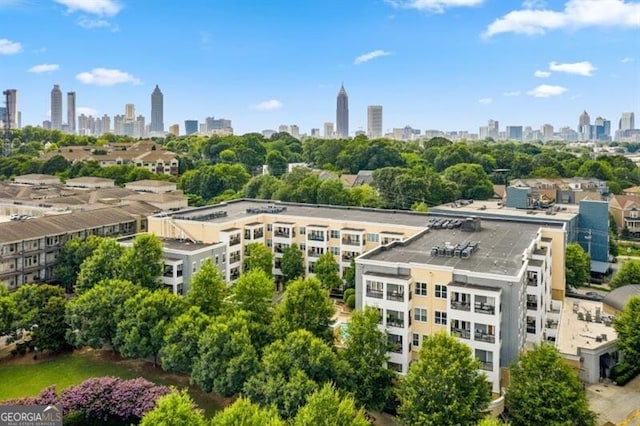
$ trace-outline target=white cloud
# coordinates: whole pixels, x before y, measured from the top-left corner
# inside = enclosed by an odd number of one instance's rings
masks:
[[[538,78],[546,78],[550,76],[551,74],[551,72],[547,71],[537,70],[534,72],[534,76]]]
[[[7,55],[9,55],[19,53],[22,49],[22,45],[18,42],[14,42],[10,40],[6,39],[2,38],[4,39],[0,39],[0,54]]]
[[[57,70],[60,68],[58,64],[40,64],[32,67],[28,69],[28,72],[33,73],[41,73],[52,72]]]
[[[91,115],[97,118],[99,111],[95,109],[90,107],[85,107],[83,106],[81,107],[76,108],[76,113],[79,115],[83,114],[87,116]]]
[[[514,97],[519,96],[521,95],[521,91],[508,91],[503,93],[503,96],[510,97]]]
[[[76,79],[85,84],[101,86],[111,86],[113,85],[127,83],[136,85],[141,84],[141,81],[136,77],[126,72],[121,71],[117,69],[95,68],[89,72],[83,72],[76,75]]]
[[[630,57],[626,57],[620,60],[621,63],[630,63],[634,62],[634,59]]]
[[[598,68],[593,66],[590,62],[586,61],[571,63],[561,63],[553,62],[549,63],[549,68],[551,71],[568,73],[569,74],[575,74],[585,76],[592,76],[594,71]]]
[[[257,104],[251,106],[252,109],[255,109],[261,111],[271,111],[281,109],[283,105],[280,101],[275,99],[271,99],[271,100],[264,101]]]
[[[640,27],[640,3],[621,0],[568,0],[563,10],[559,11],[544,9],[523,9],[510,12],[490,24],[483,35],[488,38],[501,33],[514,33],[530,35],[543,34],[549,31],[563,29],[576,29],[588,27],[601,27],[636,28]]]
[[[553,85],[542,84],[531,90],[527,93],[531,96],[539,98],[546,98],[560,95],[567,91],[565,87]]]
[[[354,63],[356,65],[358,65],[367,62],[376,58],[390,55],[392,53],[382,50],[375,50],[361,55],[355,58]]]
[[[116,16],[122,8],[122,6],[117,0],[54,0],[58,3],[67,7],[68,12],[72,13],[78,11],[94,15],[103,16]]]
[[[485,0],[385,0],[385,2],[397,8],[414,9],[427,12],[438,13],[443,13],[447,8],[462,7],[469,7],[478,6],[482,4]]]
[[[493,98],[489,97],[485,97],[478,100],[479,103],[482,104],[491,104],[493,102]]]
[[[102,28],[106,28],[111,27],[112,24],[108,21],[103,19],[95,19],[85,16],[78,19],[78,25],[82,27],[87,29]]]
[[[542,9],[546,6],[546,2],[542,0],[527,0],[523,1],[522,6],[525,9]]]

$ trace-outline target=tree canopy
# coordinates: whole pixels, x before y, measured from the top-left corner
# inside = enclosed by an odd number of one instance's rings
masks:
[[[211,259],[207,259],[200,268],[191,278],[186,298],[187,303],[192,306],[198,306],[203,313],[213,316],[217,315],[222,311],[224,299],[228,292],[227,286],[219,269],[213,263]]]
[[[367,426],[371,424],[367,419],[364,410],[357,407],[353,397],[348,395],[344,395],[331,384],[327,383],[319,389],[307,397],[306,403],[297,413],[292,422],[292,426],[333,426],[337,425],[346,426]]]
[[[451,425],[474,424],[484,417],[483,410],[487,407],[490,400],[490,387],[485,375],[479,371],[480,363],[473,357],[470,347],[454,337],[444,333],[438,333],[427,337],[423,341],[419,357],[410,367],[408,374],[401,379],[397,391],[400,402],[398,412],[401,420],[408,425]]]
[[[638,260],[631,259],[624,261],[618,270],[613,277],[609,285],[613,289],[623,286],[631,284],[640,284],[640,261]]]
[[[253,269],[257,269],[261,270],[270,277],[272,276],[273,266],[273,253],[264,244],[258,243],[252,243],[247,245],[245,255],[243,268],[245,272]]]
[[[186,391],[186,390],[172,392],[164,396],[157,400],[155,408],[144,415],[140,424],[142,426],[205,426],[205,421],[202,414]]]
[[[304,256],[298,245],[294,243],[291,246],[284,249],[283,256],[281,262],[281,269],[286,283],[298,278],[304,275]]]
[[[324,288],[329,289],[339,288],[342,284],[342,281],[339,275],[339,266],[332,253],[327,251],[319,257],[314,266],[314,273]]]
[[[565,261],[565,267],[566,283],[567,287],[571,287],[575,288],[583,285],[589,281],[590,271],[591,265],[589,256],[578,243],[571,243],[566,246]]]
[[[585,393],[578,379],[577,375],[563,359],[552,345],[543,344],[536,346],[533,350],[523,353],[518,362],[511,369],[511,382],[506,394],[505,405],[508,411],[509,419],[514,426],[537,424],[556,424],[595,425],[595,416],[589,409]]]
[[[640,368],[640,296],[636,296],[629,299],[622,312],[614,321],[614,327],[618,335],[617,345],[624,355],[625,362],[637,368]]]

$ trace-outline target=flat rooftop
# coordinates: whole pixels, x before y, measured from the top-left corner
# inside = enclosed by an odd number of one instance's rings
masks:
[[[178,250],[188,252],[196,251],[201,249],[215,246],[217,243],[210,244],[204,243],[196,243],[189,240],[183,239],[179,239],[161,238],[164,247],[171,250]],[[128,245],[133,243],[133,241],[137,235],[130,236],[124,237],[118,239],[118,242]]]
[[[578,355],[578,348],[595,349],[617,339],[617,334],[612,326],[607,326],[604,322],[596,323],[596,309],[599,308],[603,318],[610,318],[610,315],[604,313],[602,302],[577,299],[567,297],[564,301],[556,342],[556,347],[561,353],[573,355]],[[591,316],[591,322],[579,319],[578,313],[582,313],[584,319],[588,312]],[[607,339],[597,342],[596,338],[606,334]],[[577,308],[577,312],[574,312],[574,304]]]
[[[553,214],[547,214],[545,210],[531,210],[510,208],[503,205],[503,201],[493,200],[477,200],[472,203],[464,206],[454,203],[449,203],[430,208],[430,213],[435,215],[476,216],[483,218],[490,217],[499,218],[503,220],[508,219],[527,222],[544,223],[554,223],[570,221],[578,214],[579,205],[555,204],[561,210],[557,211],[552,211]]]
[[[230,222],[263,214],[272,214],[280,223],[285,222],[296,223],[295,218],[300,217],[324,219],[330,219],[336,221],[340,221],[389,224],[410,226],[418,228],[425,228],[430,217],[424,213],[405,211],[389,210],[353,207],[321,205],[291,203],[263,200],[241,199],[202,208],[183,210],[175,213],[182,218],[191,218],[198,221],[198,217],[206,217],[205,222],[220,223]],[[247,209],[264,209],[270,206],[277,207],[287,207],[284,211],[278,213],[272,212],[265,212],[247,213]],[[226,212],[226,216],[212,217],[214,212]]]
[[[522,255],[537,235],[540,225],[534,224],[483,220],[481,224],[481,230],[477,232],[466,232],[459,229],[434,229],[422,232],[403,242],[397,242],[388,246],[384,246],[364,254],[361,258],[379,261],[397,263],[416,263],[449,267],[460,270],[470,270],[482,273],[490,273],[515,276],[519,272],[522,266]],[[467,258],[430,255],[433,247],[464,245],[473,242],[478,243],[477,249]]]

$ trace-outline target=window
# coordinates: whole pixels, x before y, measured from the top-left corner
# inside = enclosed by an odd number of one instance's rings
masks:
[[[272,241],[271,239],[267,239],[266,242],[267,247],[270,247],[268,248],[272,247]]]
[[[299,229],[300,236],[301,235],[305,235],[306,233],[306,228],[302,226]]]
[[[419,296],[427,296],[428,283],[424,282],[416,282],[415,285],[415,294]]]
[[[330,233],[330,238],[333,239],[339,239],[340,237],[340,231],[338,230],[331,230]]]
[[[374,233],[370,233],[368,234],[367,235],[367,241],[372,242],[379,242],[379,234]]]
[[[446,299],[447,297],[447,288],[445,285],[437,284],[436,283],[435,290],[435,297],[438,298]]]
[[[215,263],[216,265],[219,264],[219,255],[215,255]]]
[[[439,311],[435,311],[435,323],[439,325],[447,325],[447,313],[445,312]]]
[[[329,247],[331,254],[335,255],[339,255],[340,253],[340,248],[338,247]]]
[[[418,347],[419,345],[419,334],[415,333],[413,333],[412,336],[412,344],[414,347]]]
[[[272,231],[272,224],[267,224],[267,231]]]
[[[306,244],[305,243],[301,243],[299,247],[301,251],[305,251],[306,247]]]
[[[423,322],[427,322],[427,309],[425,308],[415,308],[414,319],[417,321]]]
[[[195,273],[197,269],[197,264],[194,260],[194,262],[192,262],[192,273]]]

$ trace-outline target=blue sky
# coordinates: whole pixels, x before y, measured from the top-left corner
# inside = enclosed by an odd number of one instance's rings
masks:
[[[135,103],[137,113],[150,117],[150,94],[157,83],[165,95],[165,127],[178,122],[182,131],[185,118],[203,120],[207,115],[231,119],[237,133],[277,128],[281,124],[298,124],[303,132],[335,120],[335,97],[343,81],[350,98],[350,132],[366,128],[366,105],[384,105],[384,130],[409,125],[419,129],[466,130],[475,132],[490,119],[499,120],[500,125],[529,125],[538,129],[544,123],[575,128],[581,110],[610,119],[615,128],[622,111],[640,112],[640,2],[627,0],[528,0],[524,2],[505,0],[207,0],[0,0],[0,88],[17,88],[23,124],[39,124],[48,117],[51,85],[59,83],[63,92],[75,90],[80,111],[122,115],[125,103]]]

